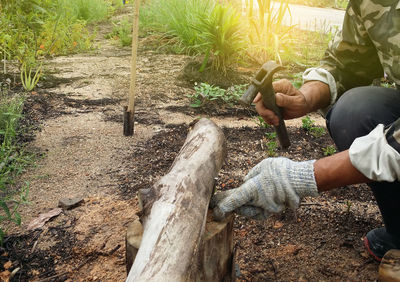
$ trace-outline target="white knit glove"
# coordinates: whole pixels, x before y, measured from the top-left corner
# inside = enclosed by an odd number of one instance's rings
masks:
[[[265,159],[251,169],[244,179],[244,183],[238,188],[221,192],[214,195],[211,200],[210,207],[213,208],[213,215],[216,220],[222,220],[229,213],[233,211],[238,214],[255,219],[266,219],[273,213],[277,213],[281,212],[288,206],[293,209],[298,208],[300,200],[304,197],[309,196],[318,196],[317,186],[315,181],[313,164],[316,160],[296,162],[289,159],[280,157],[281,158],[269,158]]]

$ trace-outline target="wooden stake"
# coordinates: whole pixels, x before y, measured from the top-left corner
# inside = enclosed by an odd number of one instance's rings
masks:
[[[140,0],[135,0],[135,5],[133,19],[132,44],[131,67],[131,73],[130,88],[128,100],[128,107],[124,109],[124,135],[129,136],[133,135],[134,129],[134,109],[135,103],[136,81],[136,74],[137,58],[138,36],[139,18]]]

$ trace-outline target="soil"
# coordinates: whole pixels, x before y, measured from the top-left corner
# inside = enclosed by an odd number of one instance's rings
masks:
[[[228,158],[218,176],[217,189],[228,189],[237,187],[249,169],[272,153],[267,147],[265,133],[274,130],[260,128],[255,121],[255,111],[238,107],[216,106],[205,109],[190,109],[187,94],[193,94],[193,82],[184,71],[192,60],[188,56],[164,54],[148,47],[146,37],[139,41],[137,88],[135,111],[135,133],[133,137],[123,137],[122,111],[129,90],[130,72],[130,48],[123,48],[103,37],[112,27],[104,24],[98,27],[98,49],[91,53],[52,58],[44,66],[50,73],[28,97],[25,107],[24,133],[19,140],[28,142],[27,149],[40,155],[36,165],[23,174],[18,183],[30,182],[29,203],[20,209],[23,220],[21,227],[11,227],[0,255],[0,276],[7,279],[14,270],[12,281],[122,281],[126,278],[125,259],[125,234],[127,225],[137,217],[138,207],[136,196],[138,189],[149,187],[167,172],[185,139],[191,122],[198,117],[208,117],[222,128],[228,141]],[[362,245],[362,238],[368,230],[383,225],[380,215],[369,188],[363,184],[334,190],[303,201],[296,213],[288,211],[262,222],[235,217],[234,232],[238,281],[286,281],[297,280],[308,281],[377,280],[378,264],[367,256]],[[321,137],[315,137],[301,128],[301,119],[286,121],[292,145],[287,151],[277,148],[274,154],[297,160],[317,159],[324,156],[324,148],[333,144],[327,133]],[[60,198],[80,197],[85,201],[77,208],[66,210],[39,229],[28,231],[27,225],[41,214],[56,208]],[[324,120],[316,114],[311,114],[317,126],[324,127]],[[244,71],[238,76],[248,77],[250,71]],[[124,12],[131,13],[128,7]]]

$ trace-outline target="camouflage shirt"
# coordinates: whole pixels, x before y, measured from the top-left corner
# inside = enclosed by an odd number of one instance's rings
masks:
[[[331,103],[333,104],[345,91],[358,86],[370,85],[374,78],[381,78],[385,73],[389,80],[397,84],[399,91],[400,79],[400,0],[350,0],[345,16],[342,31],[338,33],[328,47],[320,67],[307,70],[303,76],[305,80],[319,80],[328,84],[331,92]],[[379,181],[391,181],[400,180],[400,118],[386,129],[382,124],[378,126],[366,136],[358,138],[354,141],[349,150],[350,158],[353,165],[368,178]]]
[[[327,50],[321,66],[332,74],[336,82],[337,98],[347,90],[354,87],[367,85],[371,84],[373,79],[383,77],[384,72],[387,75],[388,79],[400,85],[400,1],[396,0],[350,0],[345,16],[342,31],[337,34]]]

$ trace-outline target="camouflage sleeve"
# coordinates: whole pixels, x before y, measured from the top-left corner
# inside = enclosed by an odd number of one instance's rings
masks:
[[[351,0],[346,12],[342,30],[335,37],[330,44],[321,63],[321,67],[325,69],[331,73],[336,80],[337,99],[347,90],[354,87],[367,85],[371,84],[372,80],[383,76],[383,70],[376,50],[373,43],[370,39],[366,30],[358,13],[358,6]]]
[[[377,181],[387,181],[391,182],[396,180],[400,180],[400,119],[399,119],[385,129],[382,124],[378,125],[375,129],[365,136],[357,138],[352,144],[349,150],[350,159],[354,167],[355,167],[364,175],[370,179]]]

